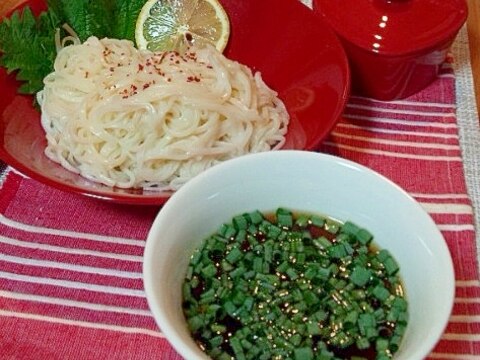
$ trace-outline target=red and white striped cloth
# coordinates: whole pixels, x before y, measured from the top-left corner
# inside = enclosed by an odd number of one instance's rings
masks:
[[[118,205],[59,191],[41,184],[9,169],[0,188],[0,359],[175,359],[179,358],[157,328],[148,308],[143,289],[141,269],[145,237],[159,208]],[[456,274],[456,291],[455,304],[449,324],[441,340],[430,355],[430,359],[478,359],[480,355],[480,286],[477,267],[474,222],[471,203],[466,190],[455,108],[455,77],[450,65],[446,64],[438,80],[422,92],[408,99],[386,103],[359,97],[352,97],[340,122],[320,150],[359,162],[385,175],[403,187],[421,203],[437,223],[447,242],[453,258]]]

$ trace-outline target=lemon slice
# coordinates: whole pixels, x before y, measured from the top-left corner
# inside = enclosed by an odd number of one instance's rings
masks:
[[[152,51],[159,51],[172,50],[181,51],[192,45],[202,46],[208,43],[213,44],[219,51],[223,51],[227,44],[230,32],[230,24],[227,14],[218,0],[148,0],[144,5],[137,19],[135,33],[136,44],[139,49],[148,49]]]

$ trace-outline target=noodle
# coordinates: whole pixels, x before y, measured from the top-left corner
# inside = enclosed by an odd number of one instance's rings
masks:
[[[192,47],[183,55],[173,52],[155,53],[137,50],[130,41],[90,37],[85,43],[66,46],[60,50],[54,63],[54,71],[44,79],[44,89],[37,95],[42,113],[41,122],[45,131],[48,145],[45,151],[48,158],[89,179],[110,186],[125,188],[143,188],[161,191],[177,189],[194,176],[219,162],[248,153],[280,149],[284,143],[289,117],[284,105],[263,81],[259,73],[253,74],[248,67],[227,59],[213,47],[198,49]]]

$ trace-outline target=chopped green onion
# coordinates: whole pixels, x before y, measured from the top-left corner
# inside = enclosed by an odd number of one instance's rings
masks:
[[[335,259],[339,259],[348,255],[347,249],[345,248],[344,244],[336,244],[338,245],[334,245],[328,248],[328,252],[329,256]]]
[[[370,346],[370,342],[367,338],[363,337],[361,337],[357,339],[356,344],[357,348],[361,350],[366,349],[368,349]]]
[[[403,295],[398,263],[386,249],[379,250],[370,244],[373,238],[371,233],[351,222],[339,223],[330,219],[308,214],[297,214],[280,207],[274,214],[274,220],[258,211],[235,216],[230,223],[223,224],[216,233],[205,239],[203,247],[193,252],[188,265],[182,290],[185,317],[189,328],[196,340],[212,359],[268,359],[272,358],[338,360],[337,349],[375,350],[377,359],[391,358],[399,348],[408,320],[408,304]],[[365,360],[360,356],[352,355],[350,359]]]
[[[217,273],[217,269],[214,264],[209,264],[209,265],[203,268],[202,268],[201,272],[204,277],[207,278],[212,277]]]
[[[354,235],[354,236],[359,232],[360,228],[355,224],[349,221],[346,221],[342,226],[341,228],[341,232],[344,233]]]
[[[248,221],[246,216],[240,215],[235,217],[234,217],[232,222],[234,227],[237,231],[240,230],[246,230],[248,226]]]
[[[236,278],[241,276],[245,274],[246,270],[245,268],[241,267],[240,267],[231,271],[229,274],[232,278]]]
[[[351,281],[356,285],[360,287],[361,287],[365,286],[368,282],[371,276],[371,271],[362,266],[356,266],[350,276],[350,281]]]
[[[356,234],[356,238],[360,243],[364,245],[368,244],[372,241],[373,237],[373,235],[368,231],[364,229],[360,229]]]
[[[377,299],[381,301],[385,301],[390,295],[390,293],[384,286],[379,284],[373,289],[372,293]]]
[[[282,208],[278,208],[276,212],[277,223],[282,227],[287,228],[291,228],[293,225],[293,217],[291,212],[285,209]]]
[[[277,239],[280,235],[282,233],[282,229],[276,226],[273,225],[268,228],[267,237],[271,239]]]
[[[224,225],[221,230],[220,234],[224,236],[224,237],[228,239],[234,237],[236,233],[236,229],[231,225]]]
[[[340,229],[340,225],[336,222],[335,221],[327,220],[325,224],[325,228],[328,232],[332,234],[336,234],[339,230]]]
[[[389,341],[383,338],[379,338],[376,340],[375,347],[378,352],[382,352],[388,349],[389,345]]]
[[[249,219],[252,224],[256,225],[260,223],[264,220],[264,218],[261,212],[257,210],[248,214]]]
[[[285,272],[289,277],[292,280],[294,280],[298,278],[298,275],[295,269],[293,268],[288,268]]]
[[[310,348],[305,347],[303,348],[299,348],[294,350],[294,359],[297,360],[310,360],[314,359],[314,355],[312,349]]]
[[[318,323],[314,322],[310,322],[308,323],[307,324],[307,333],[310,335],[316,335],[320,334],[320,327]]]
[[[204,322],[200,315],[195,315],[197,316],[190,317],[188,320],[188,324],[191,331],[196,331],[201,328],[204,324]]]
[[[210,346],[213,348],[220,346],[223,342],[223,336],[219,335],[217,336],[212,338],[209,342],[210,342]]]
[[[385,269],[388,275],[393,275],[397,273],[399,269],[399,267],[396,261],[390,256],[384,261]]]
[[[246,239],[247,235],[247,231],[244,229],[240,229],[237,233],[235,237],[235,242],[240,243],[241,243]]]
[[[231,249],[231,250],[226,256],[226,260],[231,264],[233,264],[240,260],[243,256],[243,254],[241,250],[239,248],[235,247]]]
[[[325,237],[322,236],[318,238],[313,240],[314,245],[323,250],[324,249],[329,248],[333,244]]]
[[[311,216],[311,221],[312,225],[319,227],[324,227],[326,222],[325,219],[325,218],[318,216],[315,215]]]
[[[302,214],[296,219],[295,224],[298,226],[302,228],[306,227],[309,224],[310,218],[309,216]]]

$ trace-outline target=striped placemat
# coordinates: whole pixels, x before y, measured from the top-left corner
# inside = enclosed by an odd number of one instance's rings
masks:
[[[408,191],[425,209],[433,218],[445,238],[453,258],[456,276],[456,295],[452,316],[442,339],[430,355],[430,359],[480,359],[480,293],[475,236],[474,217],[471,200],[467,191],[464,173],[462,151],[459,141],[455,89],[455,76],[451,64],[447,62],[444,66],[439,79],[425,90],[407,99],[385,103],[366,98],[352,96],[344,115],[344,120],[339,123],[323,146],[322,150],[363,164],[385,175]]]
[[[60,191],[41,184],[7,167],[0,186],[0,359],[175,359],[179,358],[155,325],[144,295],[141,270],[146,234],[159,208],[153,207],[138,207],[112,204]],[[456,293],[454,309],[448,326],[441,340],[430,355],[430,359],[478,359],[480,355],[480,298],[473,212],[465,181],[462,152],[459,139],[455,91],[455,75],[451,65],[447,61],[438,80],[422,92],[405,100],[386,103],[355,96],[351,98],[342,120],[320,150],[359,162],[387,176],[405,189],[420,202],[436,222],[443,234],[453,257],[456,274]]]

